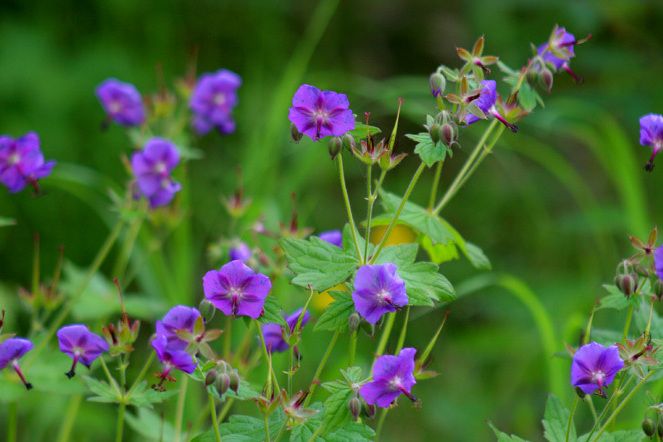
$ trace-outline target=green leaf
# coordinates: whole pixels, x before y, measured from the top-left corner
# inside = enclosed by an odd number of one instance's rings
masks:
[[[355,394],[353,390],[349,388],[339,390],[331,394],[324,403],[324,413],[323,424],[326,431],[331,431],[341,426],[346,422],[350,422],[351,418],[350,411],[348,407],[348,403]]]
[[[261,441],[266,440],[264,420],[249,416],[239,415],[232,415],[227,423],[220,425],[220,431],[224,442],[232,442]],[[286,418],[280,409],[270,415],[268,424],[271,441],[275,439]]]
[[[83,380],[89,389],[96,396],[89,397],[88,400],[93,402],[114,403],[119,403],[120,398],[116,389],[107,383],[88,376],[82,376]]]
[[[628,430],[624,431],[619,431],[611,433],[604,433],[601,437],[601,442],[636,442],[649,441],[649,439],[645,437],[643,432],[640,430]],[[589,434],[585,434],[578,439],[578,442],[589,442]],[[592,439],[596,436],[594,435]]]
[[[609,309],[622,310],[626,308],[630,305],[629,301],[626,297],[618,288],[613,285],[606,284],[602,286],[607,290],[609,294],[600,300],[600,304],[597,310],[604,309]]]
[[[343,229],[342,236],[343,249],[352,256],[356,256],[356,249],[352,235],[350,224],[346,224]],[[357,238],[360,249],[362,254],[364,251],[366,246],[366,242],[364,238],[357,231]],[[369,244],[369,255],[372,254],[374,248],[373,244]]]
[[[559,398],[551,394],[548,398],[542,422],[544,427],[544,437],[550,442],[565,442],[567,439],[566,434],[570,413],[568,409],[563,405]],[[577,440],[576,430],[573,424],[570,429],[568,440],[572,442]]]
[[[398,268],[398,274],[404,280],[409,301],[409,305],[416,306],[432,306],[436,301],[449,302],[456,298],[453,287],[446,277],[439,273],[437,265],[429,262],[418,262],[403,266]]]
[[[459,258],[458,249],[453,242],[446,244],[433,244],[432,240],[426,235],[422,235],[420,239],[421,246],[428,254],[432,262],[436,264],[440,264],[446,262],[457,259]]]
[[[518,93],[518,100],[520,105],[528,112],[530,112],[536,108],[537,102],[538,93],[525,81],[521,86]]]
[[[284,238],[281,243],[286,255],[290,268],[295,274],[292,283],[305,287],[311,286],[315,291],[323,291],[347,280],[352,274],[358,265],[358,261],[356,257],[343,250],[316,237],[312,237],[308,240],[289,238]]]
[[[349,422],[330,434],[325,438],[326,442],[367,442],[375,440],[375,431],[367,425],[356,422]]]
[[[388,246],[384,248],[378,257],[376,263],[380,264],[387,263],[393,263],[399,267],[414,263],[416,259],[418,248],[418,244],[402,244],[398,245]]]
[[[291,442],[308,442],[322,424],[323,413],[322,412],[323,408],[322,404],[318,402],[309,407],[313,410],[318,410],[318,413],[293,428],[289,440]],[[320,442],[324,442],[326,439],[316,436],[315,441]]]
[[[349,132],[355,139],[362,139],[381,133],[381,131],[378,127],[367,125],[364,123],[359,122],[355,122],[355,128]]]
[[[330,292],[331,295],[335,300],[328,306],[315,325],[314,330],[327,330],[329,331],[346,330],[348,326],[348,318],[355,310],[354,303],[349,293],[345,292]]]
[[[240,401],[249,400],[253,400],[259,397],[260,393],[249,382],[244,379],[240,379],[239,389],[237,393],[230,389],[221,397],[218,392],[213,386],[209,386],[208,389],[213,395],[223,402],[228,398],[233,398]]]
[[[474,244],[469,242],[465,242],[465,248],[462,249],[465,255],[472,265],[476,268],[482,270],[490,270],[492,266],[490,261],[481,248]]]
[[[153,404],[160,403],[169,398],[179,393],[178,390],[173,390],[162,392],[156,391],[149,387],[147,381],[143,381],[134,389],[129,398],[129,403],[137,407],[153,408]]]
[[[259,322],[264,323],[274,323],[285,324],[285,322],[282,314],[282,310],[281,306],[276,298],[272,293],[265,300],[263,314],[259,319]]]
[[[497,429],[493,424],[489,422],[489,425],[495,434],[498,442],[529,442],[526,440],[514,435],[509,435]]]
[[[175,432],[171,424],[156,413],[146,408],[139,408],[137,414],[126,413],[125,418],[129,426],[146,440],[156,441],[169,440],[174,440]]]
[[[406,137],[417,142],[414,151],[427,166],[430,167],[440,161],[444,160],[449,150],[447,146],[440,141],[434,143],[428,132],[423,132],[418,134],[406,134]]]

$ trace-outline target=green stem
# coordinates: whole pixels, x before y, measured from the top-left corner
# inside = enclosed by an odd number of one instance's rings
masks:
[[[215,438],[216,442],[220,442],[222,441],[218,423],[215,403],[214,396],[208,391],[208,398],[210,414],[211,418],[212,426],[214,430]]]
[[[494,146],[501,136],[505,130],[505,126],[500,126],[490,142],[489,142],[481,152],[478,158],[472,165],[460,183],[458,188],[462,187],[474,173],[479,166],[486,157],[491,153]]]
[[[392,330],[395,321],[396,315],[395,313],[389,313],[377,348],[376,352],[376,356],[381,356],[384,352]]]
[[[604,406],[601,412],[598,416],[586,440],[589,441],[591,440],[594,433],[596,432],[598,425],[611,407],[614,411],[613,403],[630,384],[634,378],[632,375],[631,375],[624,384],[624,385],[618,388],[616,387],[613,393],[606,404]],[[620,379],[621,382],[624,379]]]
[[[350,226],[353,240],[357,255],[361,263],[364,261],[358,239],[358,234],[351,207],[344,174],[343,157],[342,152],[337,155],[338,171],[343,197]]]
[[[174,433],[175,431],[174,440],[175,442],[179,442],[181,439],[181,434],[186,396],[188,387],[188,383],[189,377],[185,375],[182,377],[180,391],[178,397],[176,412]]]
[[[375,440],[378,441],[380,440],[381,431],[382,431],[384,423],[385,423],[386,416],[389,410],[389,409],[384,408],[386,409],[382,409],[376,428],[376,436]]]
[[[125,416],[126,404],[123,402],[119,404],[116,431],[116,442],[122,442],[123,440],[124,420]]]
[[[399,337],[396,349],[394,353],[394,354],[398,354],[401,350],[403,348],[407,332],[407,329],[410,311],[410,306],[407,306],[405,312],[405,319],[404,317],[402,328]]]
[[[372,164],[367,165],[367,222],[366,229],[365,242],[364,259],[368,259],[370,239],[371,226],[372,222],[372,212],[375,199],[374,198],[372,190]]]
[[[439,183],[441,176],[442,168],[445,161],[439,161],[437,164],[435,173],[432,185],[431,192],[429,199],[428,209],[433,211],[433,207],[437,198],[437,192],[439,187]]]
[[[354,366],[356,354],[357,344],[358,337],[357,330],[355,330],[351,333],[350,337],[349,352],[349,359],[348,366]]]
[[[262,328],[258,322],[257,324],[257,320],[253,320],[256,322],[256,327],[258,331],[262,346],[263,354],[265,360],[268,364],[268,367],[266,383],[266,396],[271,398],[272,388],[272,382],[273,380],[275,391],[280,393],[280,389],[276,375],[273,370],[271,354],[267,349],[266,343],[263,335]]]
[[[112,275],[121,281],[123,278],[131,256],[131,253],[133,249],[141,227],[145,217],[147,208],[146,201],[143,200],[138,203],[141,204],[140,212],[130,225],[122,245],[122,248],[113,269]]]
[[[610,424],[618,415],[621,411],[637,392],[655,372],[655,370],[652,370],[637,384],[634,387],[629,393],[622,401],[604,423],[598,432],[594,441],[599,441],[602,435]]]
[[[232,329],[233,319],[231,316],[227,316],[226,318],[224,330],[224,356],[227,361],[231,357],[232,345]]]
[[[594,420],[594,423],[597,424],[599,418],[597,414],[596,409],[593,402],[592,397],[591,395],[585,395],[584,399],[588,406],[590,410]]]
[[[126,396],[130,396],[131,394],[140,383],[147,373],[153,361],[155,356],[155,352],[151,352],[139,374],[130,388]]]
[[[304,402],[303,406],[306,407],[312,398],[315,391],[319,383],[321,374],[324,369],[341,332],[336,331],[333,336],[327,347],[326,351],[317,368],[314,374],[312,382],[309,389],[309,393],[307,397]]]
[[[570,431],[572,427],[574,418],[577,408],[579,400],[579,397],[576,396],[571,412],[570,412],[566,431],[565,442],[568,442],[569,440],[570,435]]]
[[[58,436],[58,442],[69,442],[71,434],[82,399],[82,395],[78,394],[71,397],[69,401],[69,406],[68,406],[64,416],[64,420],[60,428]]]
[[[270,442],[271,438],[270,434],[269,421],[269,417],[266,412],[263,417],[265,432],[265,440],[268,442]]]
[[[456,193],[458,191],[465,176],[470,169],[475,160],[481,152],[487,139],[499,122],[497,120],[493,120],[489,126],[487,127],[482,136],[475,146],[474,149],[457,175],[450,186],[445,193],[440,201],[433,210],[433,214],[438,214],[441,210],[450,200]]]
[[[650,311],[648,321],[645,332],[644,331],[645,340],[648,340],[650,337],[650,333],[653,316],[654,308],[654,302],[652,299],[650,307]]]
[[[102,355],[99,359],[100,364],[106,376],[109,383],[114,389],[116,392],[118,396],[118,398],[122,396],[122,392],[117,382],[113,376],[112,376],[104,359]]]
[[[123,221],[119,219],[102,246],[80,285],[52,323],[43,338],[35,348],[29,355],[26,362],[28,368],[31,364],[44,349],[50,340],[67,317],[85,291],[102,264],[110,252],[119,235],[123,225]]]
[[[233,358],[233,366],[238,365],[241,361],[244,353],[249,345],[251,341],[251,337],[253,336],[252,330],[256,322],[251,321],[248,326],[244,334],[244,337],[239,346]]]
[[[628,309],[626,320],[624,327],[623,334],[623,340],[625,340],[628,338],[628,334],[630,329],[631,322],[634,309],[633,305],[631,304]]]
[[[385,231],[383,236],[374,253],[369,263],[374,264],[388,239],[391,232],[397,223],[401,213],[413,190],[422,173],[426,167],[422,161],[412,178],[398,207],[393,218]]]
[[[220,425],[223,421],[226,416],[229,412],[234,402],[234,398],[228,398],[224,404],[224,405],[219,414],[217,420],[218,425]]]
[[[16,442],[17,436],[17,404],[14,400],[14,402],[9,403],[7,429],[7,442]]]

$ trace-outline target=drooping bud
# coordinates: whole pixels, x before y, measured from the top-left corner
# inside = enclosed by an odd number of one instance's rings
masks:
[[[343,139],[340,137],[332,137],[329,142],[328,147],[328,151],[332,160],[334,160],[339,153],[341,152],[343,145]]]
[[[646,436],[651,437],[655,435],[656,431],[656,426],[652,419],[650,418],[645,418],[643,421],[641,426],[643,431],[646,435]]]
[[[432,141],[436,143],[441,140],[440,139],[441,132],[441,127],[439,124],[435,123],[430,126],[429,131],[430,136]]]
[[[554,80],[552,71],[546,67],[541,71],[540,78],[540,80],[544,88],[550,93],[552,89]]]
[[[356,142],[353,136],[349,132],[342,136],[342,147],[348,150],[351,150],[356,146]]]
[[[227,392],[230,387],[231,380],[229,375],[225,373],[222,373],[217,376],[215,383],[215,386],[220,396],[221,396]]]
[[[364,416],[368,419],[372,419],[375,417],[376,413],[377,410],[375,405],[367,404],[368,403],[363,403],[362,412]]]
[[[432,95],[435,97],[441,96],[444,92],[446,87],[446,80],[443,74],[439,72],[435,72],[429,76],[429,82]]]
[[[360,399],[355,396],[350,399],[348,403],[348,409],[349,409],[352,416],[355,421],[358,419],[362,410],[362,404],[360,400]]]
[[[637,287],[637,277],[635,273],[631,274],[627,274],[621,275],[616,276],[615,280],[615,284],[620,291],[627,297],[629,297],[636,291]]]
[[[207,374],[205,378],[205,386],[207,386],[211,385],[216,381],[217,377],[217,372],[214,370],[210,370]]]
[[[230,382],[229,386],[231,390],[235,392],[236,393],[238,393],[239,388],[241,379],[236,370],[234,370],[229,376]]]
[[[298,142],[302,139],[303,135],[297,128],[293,123],[291,126],[291,133],[290,131],[291,139],[296,143],[300,143]]]
[[[204,298],[199,304],[198,309],[205,320],[205,322],[210,322],[213,318],[216,310],[211,302]]]
[[[360,324],[361,320],[360,315],[356,312],[354,312],[349,316],[348,321],[348,328],[350,332],[355,332],[358,328]]]
[[[450,148],[457,140],[458,134],[456,124],[449,122],[444,124],[441,128],[440,132],[442,141]]]

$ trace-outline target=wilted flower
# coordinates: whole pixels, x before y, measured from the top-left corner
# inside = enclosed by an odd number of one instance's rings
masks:
[[[403,348],[398,355],[387,355],[378,357],[373,365],[372,374],[372,381],[362,385],[359,391],[362,398],[370,405],[376,405],[382,408],[387,408],[395,401],[397,397],[403,394],[411,400],[417,401],[411,393],[411,389],[416,383],[414,375],[416,349],[412,348]]]
[[[168,339],[164,336],[157,335],[151,344],[155,351],[159,360],[162,364],[163,368],[159,376],[162,384],[165,379],[172,380],[170,374],[173,369],[177,369],[186,373],[190,374],[194,372],[196,368],[196,363],[191,355],[181,348],[181,347],[169,345]]]
[[[62,327],[57,333],[60,350],[73,359],[73,362],[70,371],[66,373],[67,377],[71,378],[75,376],[75,369],[78,361],[89,368],[94,361],[103,353],[109,350],[108,344],[102,337],[90,332],[87,326],[79,324]]]
[[[230,260],[237,260],[241,261],[245,263],[250,260],[252,256],[252,252],[250,247],[246,243],[242,242],[238,242],[230,248],[228,253]]]
[[[374,324],[386,313],[395,311],[409,303],[405,288],[405,282],[398,276],[396,264],[386,263],[388,264],[366,265],[362,266],[356,273],[352,297],[357,311],[369,324]]]
[[[43,155],[40,149],[40,141],[38,135],[32,131],[16,139],[6,136],[0,136],[0,181],[13,193],[21,191],[28,183],[36,187],[38,180],[49,175],[55,165],[54,161],[45,162]]]
[[[649,114],[640,118],[640,144],[643,146],[648,146],[652,148],[652,153],[648,162],[645,168],[648,171],[652,171],[654,167],[654,159],[663,148],[663,115],[657,114]]]
[[[156,332],[158,336],[162,336],[166,338],[169,347],[175,347],[181,349],[187,348],[187,341],[182,335],[189,334],[193,336],[195,327],[197,322],[202,320],[201,314],[196,308],[180,305],[170,309],[162,319],[156,322]]]
[[[616,374],[624,367],[624,363],[620,357],[618,347],[614,345],[606,347],[594,341],[579,348],[574,355],[571,370],[571,383],[574,387],[578,387],[586,394],[591,394],[596,391],[601,395],[605,395],[603,388],[612,383]]]
[[[508,122],[498,111],[496,107],[497,98],[496,83],[494,80],[484,80],[480,82],[480,90],[476,98],[472,97],[471,103],[475,105],[479,109],[488,116],[492,116],[498,120],[507,127],[514,132],[518,130],[517,126]],[[475,115],[468,113],[465,118],[465,123],[470,125],[481,119]]]
[[[232,112],[238,102],[237,91],[242,82],[240,76],[229,70],[223,69],[216,72],[204,74],[199,78],[190,100],[189,105],[194,114],[193,126],[197,133],[203,135],[215,128],[221,133],[226,134],[234,132],[235,128]]]
[[[169,204],[181,188],[180,184],[174,181],[170,175],[179,162],[179,154],[174,144],[165,139],[156,137],[147,141],[143,149],[133,154],[131,163],[133,172],[136,178],[138,194],[148,199],[151,208],[155,208]]]
[[[256,272],[239,260],[235,260],[223,265],[219,271],[213,270],[206,273],[203,279],[203,284],[205,297],[218,309],[226,315],[241,316],[246,316],[256,319],[262,315],[265,300],[271,289],[271,281],[267,276]]]
[[[271,352],[281,352],[286,351],[289,347],[284,335],[286,331],[282,325],[275,323],[262,324],[262,330],[267,350]],[[300,308],[285,318],[290,333],[293,333],[303,309]],[[303,328],[310,319],[310,314],[307,310],[302,317],[301,326]]]
[[[145,111],[140,93],[132,84],[122,82],[116,79],[111,78],[103,82],[96,90],[96,94],[109,118],[119,124],[125,126],[134,126],[141,125],[145,119]]]
[[[10,338],[0,344],[0,370],[1,370],[10,365],[14,370],[28,390],[32,389],[32,384],[26,381],[26,379],[21,370],[19,364],[19,359],[32,349],[33,345],[29,340],[21,338]]]
[[[341,136],[355,128],[355,121],[347,96],[343,94],[330,91],[323,91],[311,85],[302,84],[294,95],[289,113],[289,119],[296,127],[299,132],[316,141],[327,136]]]
[[[328,243],[338,247],[342,247],[342,234],[340,230],[331,230],[322,232],[318,236],[319,238]]]

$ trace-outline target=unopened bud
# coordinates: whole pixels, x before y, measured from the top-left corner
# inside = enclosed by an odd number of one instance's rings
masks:
[[[659,301],[663,300],[663,283],[660,279],[656,279],[656,280],[653,285],[652,288],[653,293],[657,299]]]
[[[548,92],[551,92],[553,85],[554,78],[551,70],[547,68],[544,68],[541,73],[540,75],[540,79],[542,84]]]
[[[621,275],[633,273],[635,269],[632,263],[628,260],[623,260],[618,264],[616,272],[617,275]]]
[[[370,404],[364,403],[362,408],[362,412],[364,416],[368,419],[372,419],[375,417],[376,413],[376,406]]]
[[[297,128],[293,123],[291,126],[291,139],[296,143],[297,143],[302,139],[303,135]]]
[[[348,408],[354,420],[358,419],[362,410],[362,406],[361,401],[356,397],[354,397],[349,400],[348,404]]]
[[[350,150],[354,147],[356,146],[356,142],[353,136],[352,136],[349,132],[342,136],[342,147],[348,150]]]
[[[637,288],[637,277],[635,273],[631,274],[619,275],[615,277],[615,283],[617,287],[626,297],[630,297],[634,293]]]
[[[328,151],[330,156],[332,160],[335,159],[337,155],[341,152],[343,145],[343,139],[340,137],[332,137],[329,142],[328,147]]]
[[[230,381],[229,388],[236,393],[238,393],[239,388],[241,379],[236,371],[233,371],[229,376]]]
[[[575,391],[577,395],[580,399],[584,399],[584,398],[586,395],[583,390],[579,387],[577,387],[576,386]]]
[[[445,145],[450,146],[456,141],[457,137],[457,133],[455,125],[451,123],[445,123],[441,128],[441,138]]]
[[[435,97],[441,96],[444,91],[446,87],[446,80],[443,74],[439,72],[434,72],[436,73],[431,74],[429,78],[429,82],[431,90],[432,95]]]
[[[230,387],[231,380],[229,375],[225,373],[221,373],[223,374],[218,375],[215,382],[215,386],[220,396],[226,393]]]
[[[651,437],[655,435],[656,431],[656,426],[652,419],[650,418],[645,418],[643,421],[641,426],[644,433],[649,437]]]
[[[440,132],[441,128],[439,124],[435,123],[430,126],[429,131],[430,136],[433,143],[437,143],[440,139]]]
[[[204,298],[199,304],[198,309],[205,320],[207,322],[211,321],[214,316],[216,310],[214,306],[211,302]]]
[[[205,378],[205,386],[208,386],[213,384],[216,380],[217,376],[217,372],[214,370],[210,370],[207,374]]]
[[[358,328],[360,324],[361,320],[360,316],[357,312],[353,312],[348,318],[348,328],[350,332],[355,332]]]
[[[223,360],[221,360],[217,362],[217,368],[220,373],[227,373],[231,371],[232,371],[232,367],[225,361]]]

